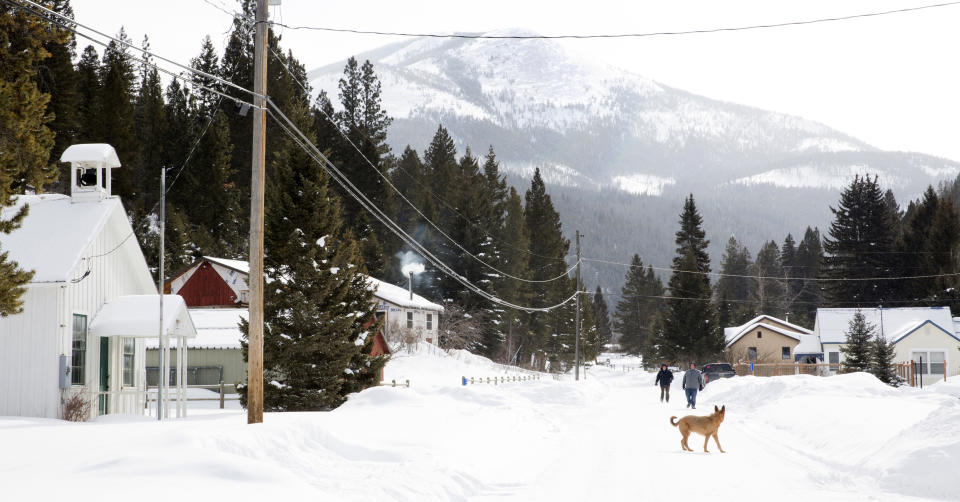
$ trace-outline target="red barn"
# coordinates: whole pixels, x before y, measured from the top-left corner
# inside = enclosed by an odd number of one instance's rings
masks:
[[[167,282],[165,286],[166,291],[183,297],[189,307],[239,307],[248,305],[249,288],[247,281],[249,267],[248,262],[211,257],[204,257],[189,266]]]

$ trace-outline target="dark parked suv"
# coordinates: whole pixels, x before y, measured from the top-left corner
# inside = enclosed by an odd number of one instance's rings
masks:
[[[736,373],[732,366],[728,363],[711,363],[703,366],[701,372],[702,372],[705,385],[710,382],[720,378],[730,378],[736,376]]]

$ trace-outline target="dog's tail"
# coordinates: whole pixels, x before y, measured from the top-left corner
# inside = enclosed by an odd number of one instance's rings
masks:
[[[671,416],[670,419],[671,426],[672,425],[676,427],[678,426],[678,422],[675,422],[676,416]]]

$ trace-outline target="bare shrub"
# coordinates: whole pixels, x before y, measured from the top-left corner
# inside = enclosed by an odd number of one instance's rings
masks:
[[[482,344],[483,338],[482,321],[484,313],[476,311],[469,311],[454,303],[447,303],[438,324],[439,346],[445,349],[458,349],[475,350]]]
[[[85,397],[85,389],[80,390],[82,391],[72,394],[70,397],[63,400],[63,419],[68,421],[77,422],[85,422],[90,418],[91,404],[89,400]]]

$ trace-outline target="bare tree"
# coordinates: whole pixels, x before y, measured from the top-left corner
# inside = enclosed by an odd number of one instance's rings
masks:
[[[449,303],[444,306],[444,312],[438,323],[439,345],[445,349],[462,349],[471,350],[477,348],[482,341],[482,322],[484,314],[480,311],[466,310],[461,306],[453,303]]]

